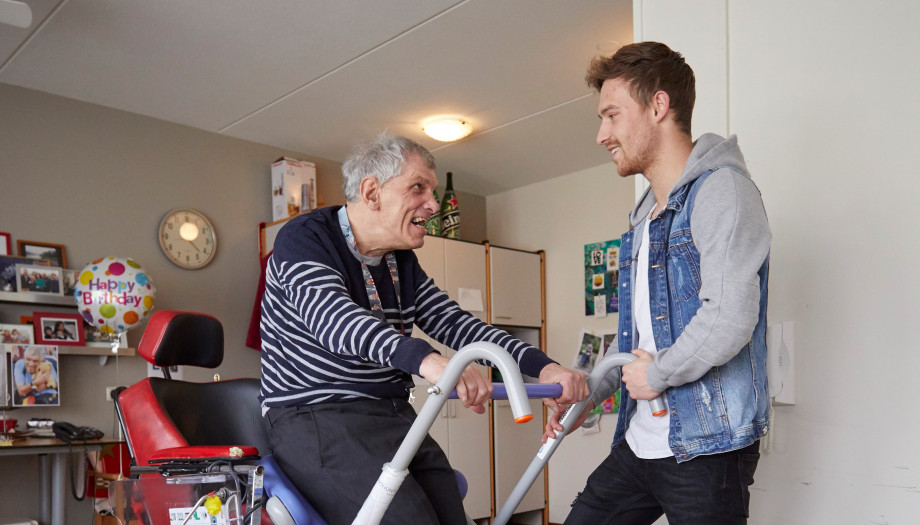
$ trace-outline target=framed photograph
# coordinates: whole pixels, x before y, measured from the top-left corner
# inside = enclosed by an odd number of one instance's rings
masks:
[[[33,327],[27,324],[0,324],[0,344],[31,344],[34,342],[33,335]]]
[[[85,338],[85,346],[104,347],[111,347],[113,335],[103,333],[100,327],[87,323],[84,320],[83,327]],[[128,348],[126,332],[122,332],[118,341],[118,346],[121,348]]]
[[[60,406],[59,363],[57,346],[27,345],[7,345],[11,355],[10,380],[13,393],[12,406]]]
[[[17,243],[18,255],[22,257],[36,258],[49,261],[50,265],[62,268],[66,267],[66,250],[65,246],[59,244],[43,243],[34,241],[18,240]]]
[[[62,283],[63,295],[68,296],[74,296],[79,270],[62,269],[63,276]]]
[[[16,264],[22,264],[50,267],[50,262],[45,260],[11,256],[0,256],[0,291],[13,292],[17,291],[17,280]]]
[[[0,255],[8,256],[13,255],[11,251],[11,234],[4,232],[0,232]]]
[[[62,269],[57,267],[36,266],[23,264],[17,264],[15,269],[17,277],[16,281],[17,287],[16,292],[26,292],[39,293],[62,296]]]
[[[11,376],[9,369],[9,359],[7,356],[9,349],[14,345],[6,345],[0,344],[0,410],[6,409],[10,407],[12,402],[12,391],[9,384],[9,380]],[[0,428],[0,434],[4,434],[4,428]]]
[[[85,344],[85,336],[83,328],[84,321],[81,315],[76,313],[44,312],[33,312],[35,343],[44,344],[81,346]]]

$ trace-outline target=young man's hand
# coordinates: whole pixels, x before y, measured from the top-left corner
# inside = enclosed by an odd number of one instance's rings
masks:
[[[557,405],[556,409],[550,417],[546,426],[545,431],[542,437],[542,443],[546,443],[548,439],[557,437],[557,432],[563,431],[563,426],[560,421],[561,418],[568,406],[569,405]],[[595,408],[594,402],[588,401],[580,414],[571,427],[569,433],[580,427],[588,417],[590,411]]]
[[[661,393],[651,388],[648,383],[647,378],[647,368],[653,361],[652,355],[643,349],[634,349],[631,353],[637,356],[637,359],[623,366],[621,379],[627,390],[632,398],[638,400],[650,400],[658,397]]]

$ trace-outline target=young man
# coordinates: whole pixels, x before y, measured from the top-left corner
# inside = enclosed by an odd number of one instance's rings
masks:
[[[650,524],[664,513],[672,524],[746,524],[749,491],[759,457],[757,440],[767,432],[768,406],[765,370],[765,336],[769,245],[771,237],[761,197],[748,172],[735,137],[725,138],[705,133],[694,143],[691,138],[691,119],[695,97],[695,76],[680,54],[660,43],[644,42],[621,47],[612,57],[599,57],[590,64],[585,80],[600,93],[598,115],[602,119],[596,142],[608,149],[621,177],[642,174],[651,184],[629,216],[630,230],[621,237],[619,351],[634,353],[638,358],[622,368],[624,406],[620,413],[611,452],[591,475],[576,500],[565,524]],[[662,394],[669,410],[662,418],[652,416],[648,401]],[[547,437],[562,429],[556,414],[547,428]]]
[[[416,416],[407,400],[414,373],[436,384],[448,361],[423,340],[409,337],[415,324],[431,337],[456,350],[474,341],[489,340],[507,349],[524,373],[564,387],[559,403],[572,403],[588,394],[584,374],[562,368],[540,351],[462,311],[422,270],[413,251],[425,243],[425,223],[439,208],[432,194],[437,184],[433,156],[412,140],[386,135],[356,149],[343,164],[346,207],[332,206],[292,219],[279,231],[267,270],[261,322],[262,352],[262,398],[274,455],[284,472],[330,524],[351,523],[378,477],[383,464],[391,459]],[[383,519],[385,524],[467,524],[457,483],[443,450],[428,436],[410,466],[409,473]],[[470,365],[456,386],[464,405],[481,414],[493,388],[486,378]]]

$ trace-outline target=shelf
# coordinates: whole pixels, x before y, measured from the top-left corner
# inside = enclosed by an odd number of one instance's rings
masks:
[[[73,346],[57,345],[59,355],[79,355],[102,356],[132,356],[136,355],[136,349],[129,347],[118,347],[117,354],[113,353],[110,346]]]
[[[58,295],[29,292],[6,292],[0,291],[0,302],[77,308],[72,295]],[[110,346],[83,346],[57,345],[59,354],[64,355],[117,356],[134,356],[136,352],[135,348],[125,347],[118,347],[117,353],[113,353]]]
[[[0,302],[31,304],[60,306],[77,307],[73,295],[58,295],[42,293],[28,292],[8,292],[0,291]]]

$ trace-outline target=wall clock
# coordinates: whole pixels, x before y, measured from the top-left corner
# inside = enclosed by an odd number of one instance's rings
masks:
[[[211,262],[216,252],[217,242],[216,233],[212,224],[206,216],[197,210],[189,209],[177,209],[166,214],[160,223],[159,232],[159,241],[162,250],[169,260],[180,267],[188,269],[198,269],[202,268]]]

